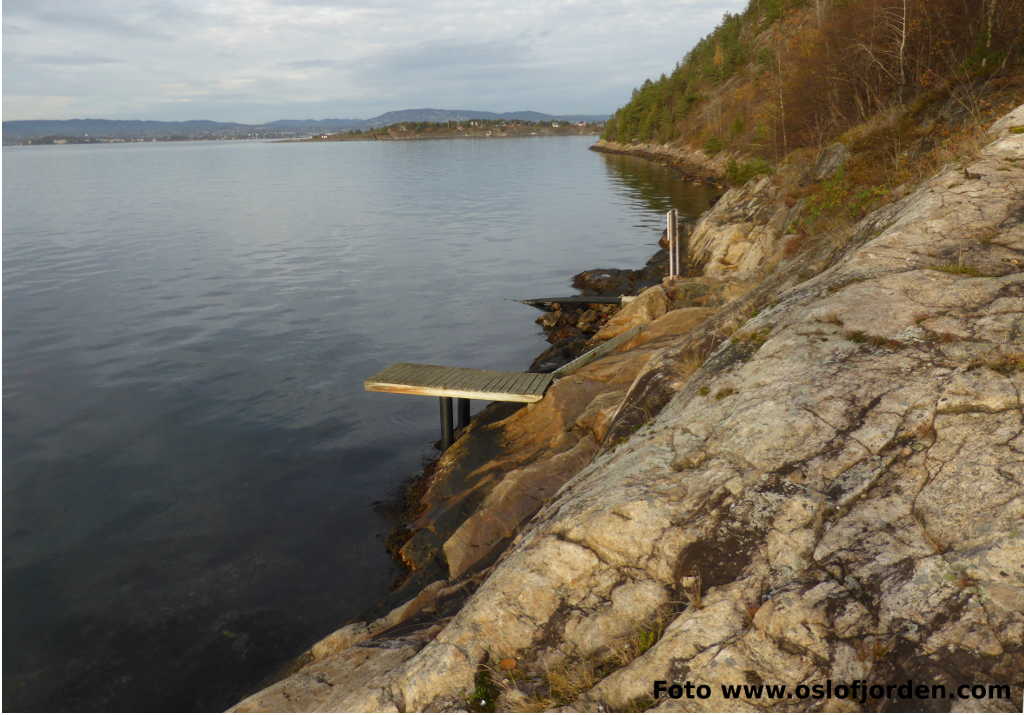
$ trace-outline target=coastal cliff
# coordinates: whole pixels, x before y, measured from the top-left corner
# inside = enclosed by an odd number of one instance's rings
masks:
[[[517,410],[486,410],[441,458],[423,488],[421,513],[401,551],[404,561],[436,576],[407,602],[374,622],[349,624],[314,646],[299,671],[236,705],[235,711],[596,710],[771,710],[780,704],[769,697],[726,699],[722,685],[843,683],[1008,684],[1013,693],[940,705],[962,710],[1015,711],[1024,695],[1024,173],[1024,105],[979,134],[978,149],[901,189],[848,225],[813,223],[816,195],[786,193],[804,174],[827,184],[843,166],[823,152],[731,189],[697,223],[689,238],[691,276],[648,288],[600,329],[598,340],[644,326],[622,349],[555,383],[542,401]],[[854,710],[933,708],[919,694],[890,692],[864,702],[812,696],[785,700],[787,710]],[[708,686],[706,698],[655,697],[655,680]]]

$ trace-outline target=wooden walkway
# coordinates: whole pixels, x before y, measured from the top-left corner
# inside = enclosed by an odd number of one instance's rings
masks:
[[[605,304],[618,305],[623,302],[623,296],[581,296],[576,296],[527,299],[518,299],[517,302],[538,308],[542,308],[553,303],[566,304]]]
[[[530,373],[497,371],[402,362],[392,365],[363,381],[366,391],[387,392],[391,393],[495,401],[522,402],[527,403],[540,401],[554,377],[549,373]]]

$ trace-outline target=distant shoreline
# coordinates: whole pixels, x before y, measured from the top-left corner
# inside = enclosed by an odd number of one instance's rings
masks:
[[[53,141],[36,140],[4,143],[3,147],[83,146],[89,145],[134,144],[211,142],[244,142],[287,143],[353,142],[392,141],[418,141],[464,139],[548,138],[553,137],[580,136],[600,136],[599,130],[591,132],[506,134],[494,135],[460,134],[396,136],[358,136],[325,139],[318,137],[260,138],[183,138],[147,139],[97,139],[63,138]]]
[[[291,139],[275,140],[270,143],[317,143],[340,142],[374,142],[378,141],[385,142],[420,141],[463,139],[488,139],[531,138],[543,138],[577,136],[599,136],[598,131],[593,133],[545,134],[517,134],[495,135],[462,135],[458,134],[444,135],[417,135],[401,137],[389,137],[361,136],[332,139],[315,138]]]
[[[584,122],[573,123],[556,121],[542,122],[470,120],[466,122],[432,123],[401,123],[367,130],[326,133],[296,140],[301,142],[374,141],[411,141],[445,139],[482,139],[563,136],[599,136],[602,129],[601,124]]]
[[[457,139],[487,139],[578,136],[600,136],[600,128],[591,130],[564,132],[551,131],[545,132],[541,131],[506,133],[426,133],[390,135],[366,132],[356,133],[342,133],[338,135],[277,138],[265,137],[217,137],[199,138],[181,137],[153,138],[111,138],[49,137],[20,141],[4,142],[3,147],[52,146],[75,145],[175,143],[228,141],[237,142],[296,143],[394,141],[411,141]]]
[[[283,139],[266,137],[175,137],[153,138],[98,138],[62,137],[43,137],[2,142],[4,147],[52,146],[71,145],[77,146],[86,145],[174,143],[205,142],[264,142],[287,141]]]
[[[544,126],[558,125],[567,126],[589,125],[602,126],[609,116],[577,114],[554,115],[531,111],[497,113],[479,110],[419,108],[391,111],[369,119],[329,119],[279,120],[258,124],[204,120],[175,121],[87,119],[51,120],[4,120],[3,125],[4,145],[23,145],[77,143],[132,143],[144,141],[220,140],[246,139],[259,140],[302,139],[306,137],[349,132],[377,132],[392,127],[410,127],[417,129],[430,125],[447,128],[457,125],[487,124],[491,126],[521,124]]]

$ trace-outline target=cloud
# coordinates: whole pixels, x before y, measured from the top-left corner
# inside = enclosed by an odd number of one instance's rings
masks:
[[[4,93],[3,100],[3,115],[5,119],[12,118],[61,118],[66,116],[68,110],[72,105],[75,98],[68,96],[24,95],[10,94]]]
[[[4,4],[4,23],[10,17],[21,23],[20,28],[26,24],[56,28],[63,32],[117,36],[131,35],[156,40],[166,40],[174,38],[153,24],[145,21],[145,15],[127,6],[118,11],[99,5],[92,6],[58,0],[42,3],[8,0]]]
[[[19,58],[21,62],[28,64],[76,67],[89,67],[99,65],[118,64],[124,61],[114,58],[94,55],[69,54],[65,55],[38,55]]]
[[[416,44],[393,51],[383,53],[369,63],[376,69],[391,73],[424,72],[429,73],[444,72],[454,69],[465,72],[472,72],[482,69],[500,68],[505,69],[520,66],[528,61],[529,51],[525,45],[514,41],[482,42],[445,42],[431,41]]]
[[[628,99],[630,90],[648,77],[669,71],[694,43],[718,23],[724,11],[738,11],[746,0],[436,0],[430,3],[393,0],[94,0],[87,4],[74,0],[8,0],[4,4],[4,56],[5,118],[29,118],[6,113],[60,111],[53,118],[80,116],[167,119],[205,118],[254,122],[296,116],[370,117],[388,110],[416,106],[460,107],[491,110],[530,109],[552,112],[609,113]],[[62,104],[45,97],[71,98]]]
[[[308,59],[281,63],[281,66],[291,69],[315,69],[336,68],[344,66],[344,63],[338,60],[324,59]]]

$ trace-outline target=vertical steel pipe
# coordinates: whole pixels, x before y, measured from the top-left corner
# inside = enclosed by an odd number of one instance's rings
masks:
[[[452,398],[448,397],[440,397],[440,413],[442,437],[441,446],[442,451],[448,448],[453,443],[452,406]]]
[[[675,246],[671,216],[673,212],[669,211],[666,215],[666,236],[668,247],[668,254],[669,258],[668,265],[668,278],[674,278],[675,258]]]
[[[673,267],[673,276],[678,278],[681,274],[681,254],[679,242],[678,219],[678,212],[675,208],[670,211],[670,219],[672,227],[672,237],[674,248],[673,252],[675,263]]]

